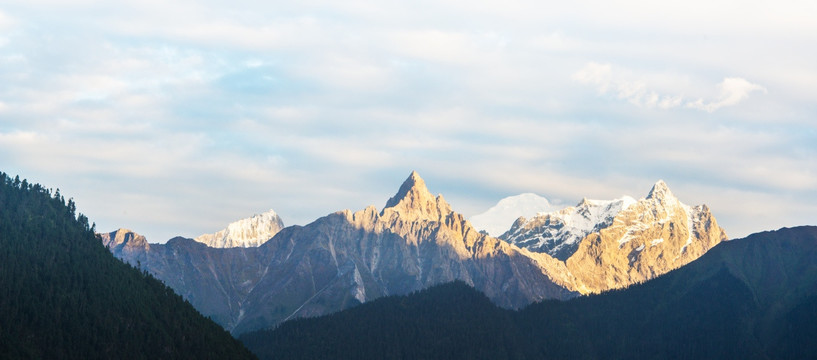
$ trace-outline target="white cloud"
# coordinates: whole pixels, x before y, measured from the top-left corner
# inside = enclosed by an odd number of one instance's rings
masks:
[[[753,92],[758,91],[765,93],[768,91],[765,88],[757,84],[752,83],[742,78],[725,78],[718,86],[721,95],[715,100],[707,101],[703,99],[699,99],[691,102],[688,102],[686,106],[692,108],[702,110],[709,112],[713,112],[723,107],[735,105],[744,100]]]
[[[726,78],[717,85],[720,94],[716,99],[710,100],[699,98],[693,101],[685,99],[683,94],[668,94],[655,90],[643,79],[651,77],[649,75],[637,74],[626,70],[614,72],[611,64],[602,64],[591,62],[573,74],[573,79],[583,84],[595,87],[600,95],[613,94],[616,98],[627,101],[639,107],[648,108],[670,109],[682,106],[709,112],[713,112],[724,107],[736,105],[747,98],[751,92],[758,91],[766,92],[765,88],[741,78]],[[676,80],[678,84],[683,84],[684,80]]]

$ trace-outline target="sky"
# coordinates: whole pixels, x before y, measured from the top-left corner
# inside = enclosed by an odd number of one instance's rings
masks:
[[[274,208],[286,225],[305,224],[334,211],[384,205],[413,169],[420,173],[433,193],[442,193],[455,210],[469,216],[484,212],[504,197],[529,192],[544,196],[553,204],[575,205],[583,198],[611,199],[626,195],[643,198],[659,178],[687,205],[707,204],[731,238],[787,226],[817,224],[817,2],[811,1],[474,1],[306,1],[4,0],[0,5],[0,171],[59,190],[103,232],[128,227],[155,242],[213,232],[238,219]]]

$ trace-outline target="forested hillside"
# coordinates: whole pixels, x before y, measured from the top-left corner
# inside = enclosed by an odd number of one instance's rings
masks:
[[[486,296],[460,281],[424,289],[407,296],[393,296],[381,298],[348,310],[317,318],[301,318],[284,323],[275,331],[258,331],[242,335],[241,340],[261,358],[274,359],[494,359],[520,358],[530,346],[525,343],[511,321],[512,311],[498,308]]]
[[[253,358],[252,354],[218,325],[200,315],[192,306],[155,278],[114,258],[101,244],[87,218],[77,212],[73,200],[66,201],[59,192],[0,173],[0,340],[0,358],[93,359],[127,358],[142,359],[176,358],[223,359]]]

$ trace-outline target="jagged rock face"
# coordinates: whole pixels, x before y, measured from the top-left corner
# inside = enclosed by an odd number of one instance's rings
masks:
[[[580,241],[590,234],[596,232],[611,225],[615,216],[622,210],[633,204],[635,200],[630,197],[624,197],[616,200],[606,201],[583,199],[576,207],[569,207],[559,211],[538,215],[529,220],[521,217],[512,225],[510,230],[499,237],[504,240],[533,252],[546,253],[560,260],[565,260],[575,252],[579,245]]]
[[[585,238],[577,250],[566,262],[572,274],[576,276],[583,288],[581,292],[596,292],[623,287],[648,280],[684,265],[697,258],[728,237],[704,204],[693,208],[683,204],[672,194],[663,182],[658,182],[645,200],[640,200],[618,214],[611,225]]]
[[[566,260],[567,266],[583,287],[582,292],[596,292],[623,287],[648,280],[680,267],[698,258],[714,246],[727,238],[725,232],[719,226],[707,207],[703,205],[693,207],[683,206],[673,197],[654,198],[648,197],[618,214],[612,225],[584,239],[575,254]]]
[[[407,221],[441,221],[452,212],[450,205],[443,199],[442,195],[438,195],[436,198],[428,191],[424,181],[416,172],[412,172],[406,180],[401,186],[397,194],[388,200],[384,208],[384,213],[388,210],[392,213],[401,214],[403,219]]]
[[[695,260],[718,243],[726,239],[726,235],[705,205],[691,207],[684,204],[675,197],[663,181],[658,181],[646,198],[636,201],[628,197],[612,201],[593,201],[585,200],[576,207],[566,209],[560,212],[538,216],[531,220],[520,219],[504,237],[511,242],[535,251],[548,253],[565,261],[569,272],[577,278],[576,289],[583,293],[589,293],[624,287],[653,278]]]
[[[234,222],[230,224],[225,228],[213,234],[204,234],[193,239],[210,247],[219,248],[246,247],[255,247],[259,246],[270,239],[279,231],[284,228],[284,224],[280,218],[272,209],[264,213],[251,216],[252,217]]]

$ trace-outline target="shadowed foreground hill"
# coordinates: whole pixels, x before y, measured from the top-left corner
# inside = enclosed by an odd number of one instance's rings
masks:
[[[258,331],[242,335],[241,340],[261,358],[286,359],[290,358],[313,359],[427,359],[431,358],[448,359],[471,359],[475,358],[500,359],[522,356],[523,343],[510,319],[511,310],[502,309],[493,304],[486,296],[461,281],[434,286],[405,296],[394,296],[384,297],[348,310],[317,318],[301,318],[284,323],[275,331]]]
[[[188,303],[156,279],[114,258],[95,235],[85,216],[76,214],[75,204],[70,199],[66,205],[63,197],[44,188],[0,173],[0,358],[95,359],[125,358],[144,359],[173,358],[220,359],[254,358],[252,354],[215,323],[203,317]]]
[[[403,297],[390,297],[325,317],[287,322],[275,330],[250,333],[241,337],[242,341],[261,358],[402,358],[615,359],[627,358],[700,359],[740,358],[749,359],[788,359],[817,357],[817,345],[813,341],[817,331],[817,227],[799,227],[755,234],[743,239],[722,243],[699,259],[682,268],[643,284],[594,296],[586,296],[567,301],[545,301],[516,312],[496,308],[476,291],[462,284],[448,284]]]

